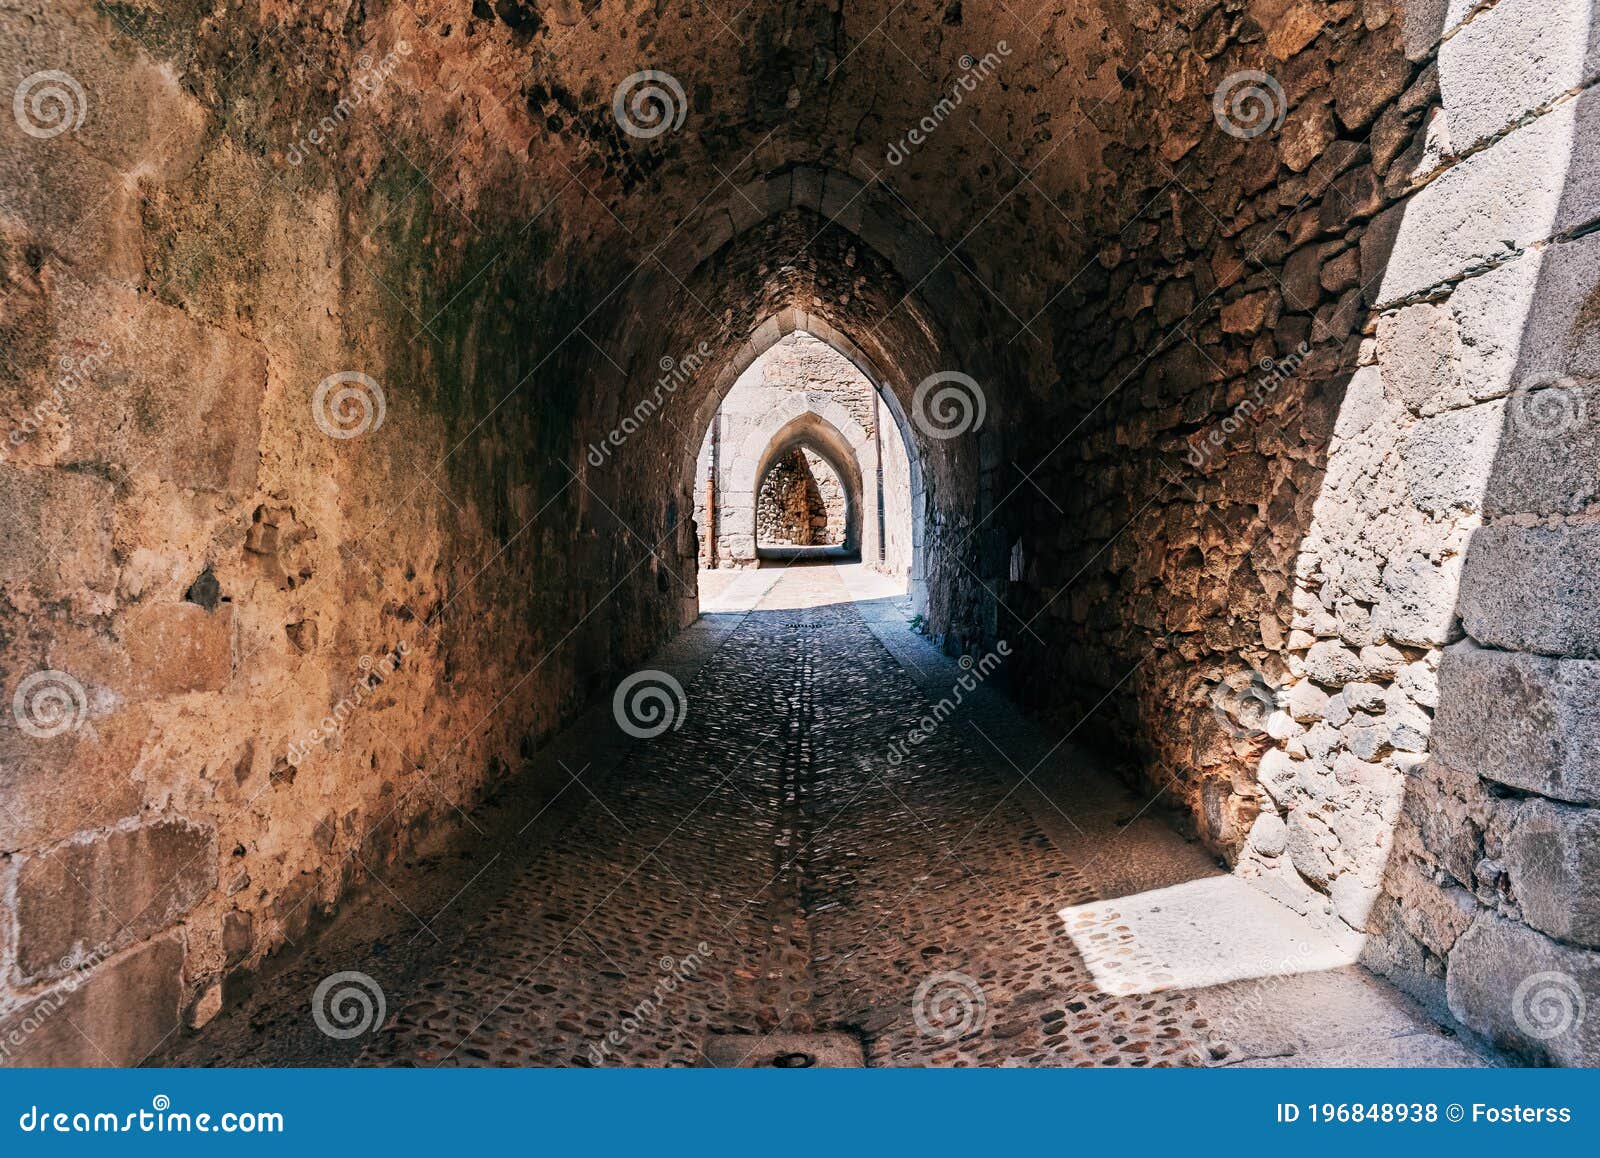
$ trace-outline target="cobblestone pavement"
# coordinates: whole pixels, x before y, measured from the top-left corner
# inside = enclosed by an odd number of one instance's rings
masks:
[[[1174,995],[1119,997],[1098,993],[1057,912],[1094,895],[1028,816],[1009,782],[951,726],[937,726],[922,744],[905,742],[930,705],[849,603],[765,610],[812,587],[821,598],[843,598],[832,568],[805,568],[780,583],[784,595],[746,617],[688,687],[683,727],[641,747],[558,840],[535,856],[507,893],[427,977],[361,1060],[377,1064],[698,1065],[710,1035],[842,1032],[860,1037],[869,1064],[1172,1065],[1194,1060],[1200,1039],[1191,1002]]]
[[[474,813],[476,828],[460,846],[416,859],[254,984],[254,991],[162,1059],[162,1064],[577,1065],[841,1064],[1082,1066],[1087,1065],[1484,1064],[1404,996],[1375,979],[1296,914],[1222,870],[1092,761],[1018,714],[1001,691],[1004,664],[983,681],[906,629],[906,602],[861,567],[799,566],[702,576],[703,617],[649,662],[682,681],[687,705],[677,727],[652,740],[628,740],[604,702],[556,739],[500,797]],[[377,1032],[344,1039],[319,1030],[313,993],[332,974],[354,969],[371,975],[389,1014]],[[923,724],[962,682],[959,710],[931,728]],[[1272,976],[1289,959],[1302,971]]]

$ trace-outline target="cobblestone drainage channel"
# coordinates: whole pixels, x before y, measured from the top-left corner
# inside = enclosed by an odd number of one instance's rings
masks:
[[[811,1034],[713,1034],[708,1037],[703,1052],[710,1065],[716,1068],[862,1068],[866,1064],[860,1039],[846,1033],[815,1033]]]

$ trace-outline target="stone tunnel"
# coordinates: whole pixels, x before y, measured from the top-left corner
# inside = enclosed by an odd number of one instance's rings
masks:
[[[1199,1065],[1600,1063],[1600,97],[1600,21],[1590,0],[754,0],[178,0],[17,0],[0,11],[0,280],[0,1063]],[[761,558],[756,507],[773,462],[812,455],[832,482],[816,513],[841,558]]]

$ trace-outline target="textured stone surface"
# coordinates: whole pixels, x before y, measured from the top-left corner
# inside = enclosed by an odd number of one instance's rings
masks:
[[[192,909],[216,885],[217,849],[213,830],[179,820],[166,820],[73,839],[21,861],[16,880],[17,966],[24,979],[59,977],[80,960],[98,961],[117,948],[168,927]]]
[[[1465,25],[1460,33],[1445,40],[1439,50],[1440,89],[1449,111],[1452,140],[1458,149],[1467,149],[1499,133],[1522,117],[1600,75],[1600,17],[1585,0],[1506,0]]]
[[[1375,296],[1379,306],[1397,302],[1476,268],[1507,259],[1534,243],[1587,221],[1600,211],[1600,186],[1595,179],[1600,160],[1592,128],[1597,106],[1591,98],[1571,102],[1517,129],[1451,169],[1403,205],[1387,210],[1380,227],[1395,240],[1383,257],[1381,277]]]
[[[0,795],[7,803],[0,811],[0,850],[11,852],[53,842],[78,831],[99,827],[122,819],[136,812],[143,797],[136,779],[136,766],[150,726],[147,714],[132,709],[101,718],[90,717],[81,727],[51,738],[37,738],[11,727],[0,728]],[[75,775],[63,776],[63,769],[72,769]]]
[[[1447,763],[1500,782],[1559,799],[1600,804],[1600,738],[1591,708],[1600,689],[1600,664],[1583,660],[1561,660],[1479,647],[1468,640],[1447,650],[1440,668],[1441,701],[1433,735],[1435,752]]]
[[[142,609],[130,621],[128,643],[132,691],[139,696],[159,696],[223,690],[232,674],[234,658],[233,607],[227,603],[209,611],[195,603],[158,604]]]
[[[181,977],[185,946],[175,935],[154,939],[107,961],[97,963],[91,978],[60,985],[0,1017],[0,1066],[131,1066],[140,1064],[171,1041],[180,1028]]]
[[[1538,1063],[1583,1064],[1600,1054],[1600,1019],[1595,1018],[1586,998],[1600,985],[1600,953],[1564,946],[1529,928],[1487,913],[1478,917],[1451,954],[1448,976],[1449,1007],[1464,1024],[1498,1044]]]
[[[1564,941],[1600,949],[1600,811],[1534,800],[1524,805],[1506,842],[1504,858],[1510,888],[1526,921],[1533,927]]]
[[[1461,579],[1460,616],[1471,636],[1486,645],[1558,656],[1600,657],[1600,528],[1587,523],[1563,527],[1486,526],[1474,533]]]

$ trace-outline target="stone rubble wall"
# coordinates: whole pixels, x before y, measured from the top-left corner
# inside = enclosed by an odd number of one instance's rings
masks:
[[[1027,663],[1061,678],[1030,680],[1034,700],[1069,727],[1091,713],[1101,734],[1137,745],[1140,777],[1186,811],[1193,830],[1245,875],[1308,914],[1369,933],[1368,959],[1447,1017],[1533,1059],[1594,1064],[1600,1055],[1594,1019],[1547,1040],[1530,1030],[1522,981],[1555,972],[1593,993],[1600,982],[1600,895],[1584,879],[1596,854],[1593,787],[1575,711],[1599,636],[1591,630],[1594,376],[1597,246],[1588,231],[1600,213],[1593,83],[1600,57],[1588,4],[1504,0],[1491,8],[1423,3],[1292,5],[1272,23],[1200,4],[1189,45],[1150,63],[1145,129],[1122,150],[1119,168],[1143,174],[1147,203],[1107,233],[1095,264],[1061,294],[1063,390],[1081,400],[1063,410],[1040,450],[1070,440],[1037,479],[1046,492],[1014,548],[1011,593]],[[1227,75],[1248,68],[1269,74],[1283,91],[1281,128],[1241,140],[1221,131],[1203,97]]]
[[[844,544],[848,501],[845,489],[837,474],[826,461],[811,450],[802,448],[801,452],[817,489],[816,501],[812,505],[812,540],[814,544],[835,546]]]
[[[845,493],[832,469],[814,452],[798,447],[774,461],[761,485],[757,500],[756,536],[758,545],[799,546],[835,546],[844,544]]]

